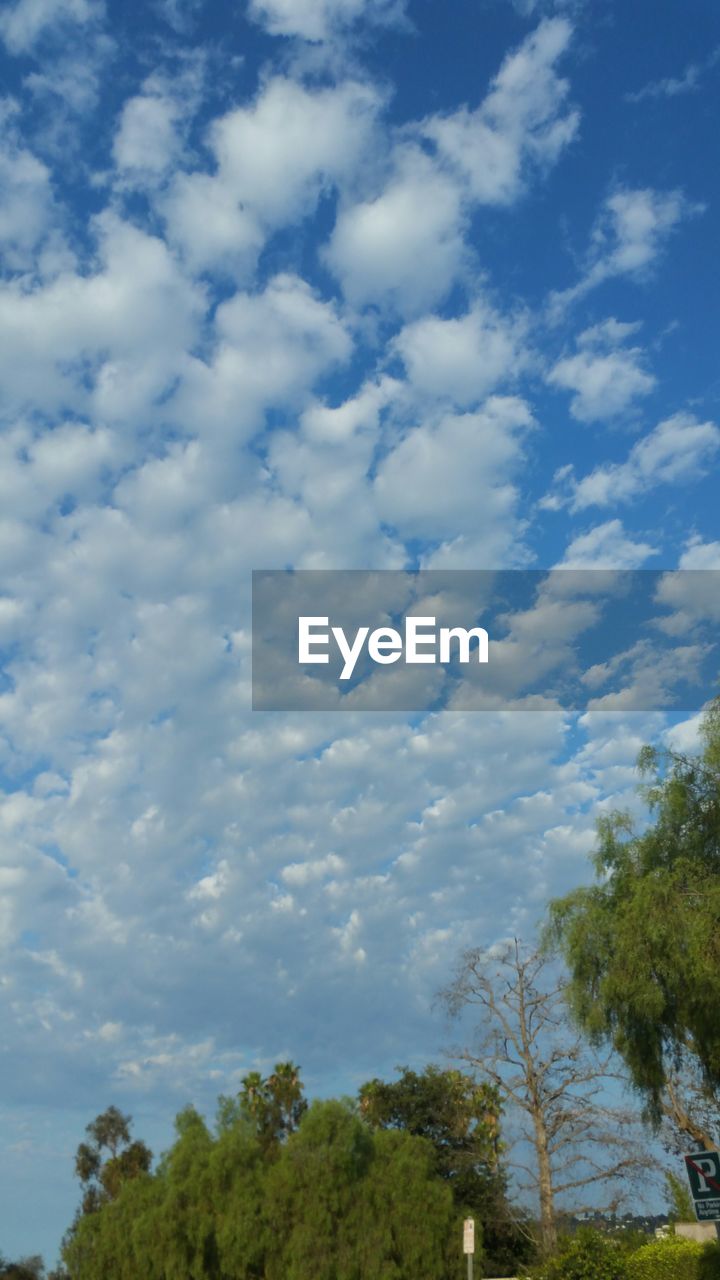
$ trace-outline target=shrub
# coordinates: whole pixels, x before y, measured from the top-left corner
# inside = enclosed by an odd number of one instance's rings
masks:
[[[720,1252],[716,1245],[704,1246],[697,1242],[674,1236],[656,1240],[641,1248],[627,1259],[627,1280],[720,1280]]]
[[[557,1253],[531,1272],[532,1280],[626,1280],[627,1270],[624,1253],[618,1240],[589,1228],[580,1228],[576,1233],[561,1240]]]
[[[720,1245],[714,1243],[705,1245],[700,1259],[698,1273],[700,1280],[720,1280]]]

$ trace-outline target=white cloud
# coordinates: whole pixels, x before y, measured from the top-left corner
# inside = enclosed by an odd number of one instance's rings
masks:
[[[169,25],[180,35],[184,35],[192,31],[194,22],[202,10],[202,0],[159,0],[157,8]]]
[[[659,652],[656,645],[648,640],[639,641],[608,663],[600,666],[593,672],[600,684],[617,686],[589,700],[588,713],[628,710],[672,706],[676,699],[676,694],[685,682],[695,685],[699,683],[702,663],[709,651],[700,645],[676,645],[670,651]]]
[[[61,500],[92,502],[102,497],[104,473],[123,461],[127,454],[118,437],[106,428],[93,428],[74,422],[58,424],[53,430],[35,433],[27,428],[19,428],[5,433],[0,450],[2,469],[0,476],[0,504],[3,510],[30,521],[42,521],[48,509]]]
[[[404,549],[380,527],[369,475],[381,434],[381,415],[392,406],[401,389],[394,379],[385,379],[365,385],[357,395],[333,408],[315,401],[301,414],[299,431],[278,431],[273,433],[268,452],[273,478],[285,495],[308,513],[312,532],[306,539],[302,560],[305,568],[362,567],[370,564],[380,567],[399,567],[404,561]]]
[[[711,421],[699,422],[692,414],[679,413],[663,421],[633,446],[624,462],[601,465],[579,480],[566,471],[560,478],[560,493],[565,490],[564,500],[574,512],[592,506],[611,506],[630,501],[660,484],[686,484],[706,474],[711,461],[720,449],[720,428]]]
[[[44,138],[46,149],[51,148],[56,156],[77,147],[77,139],[72,122],[73,113],[89,112],[96,106],[101,87],[102,75],[114,49],[110,39],[100,37],[90,48],[85,47],[64,56],[59,56],[44,64],[42,70],[32,72],[24,79],[24,86],[47,111]]]
[[[687,545],[681,556],[679,563],[679,569],[696,570],[720,570],[720,541],[706,542],[696,536],[689,540]]]
[[[335,35],[338,31],[356,22],[375,23],[394,23],[402,18],[405,8],[405,0],[249,0],[249,15],[263,25],[271,34],[279,36],[296,36],[308,41],[324,41]]]
[[[245,278],[250,277],[267,236],[258,218],[240,204],[231,187],[211,175],[196,172],[181,173],[174,178],[171,189],[162,196],[160,206],[166,221],[167,233],[171,243],[181,248],[184,260],[191,271],[220,270],[223,274]]]
[[[477,301],[466,315],[451,320],[429,315],[404,327],[394,341],[393,349],[402,358],[412,388],[418,395],[448,399],[460,407],[467,407],[480,400],[492,389],[504,380],[516,378],[527,361],[521,345],[524,333],[522,324],[505,318],[488,305]]]
[[[231,880],[230,869],[227,859],[221,859],[214,872],[203,877],[194,884],[187,894],[188,900],[202,902],[208,900],[218,900],[229,890]]]
[[[145,94],[129,100],[124,107],[119,131],[114,144],[114,156],[119,169],[146,169],[152,171],[163,171],[173,160],[176,147],[175,126],[178,110],[173,102],[159,96]]]
[[[14,106],[7,102],[0,105],[0,125],[4,131],[0,145],[0,253],[5,271],[28,270],[33,265],[38,246],[54,225],[57,233],[58,212],[54,202],[50,172],[46,165],[29,150],[22,146],[13,125]]]
[[[393,173],[383,191],[377,197],[342,209],[324,256],[329,267],[340,280],[345,296],[353,306],[390,305],[405,315],[414,316],[437,303],[447,294],[467,257],[463,239],[465,224],[459,189],[422,151],[414,147],[401,147],[395,155]]]
[[[640,273],[649,266],[659,251],[663,240],[682,218],[691,211],[683,194],[678,191],[663,193],[647,188],[638,190],[621,189],[607,199],[603,218],[593,232],[593,242],[598,259],[591,271],[592,282],[613,274]]]
[[[166,171],[179,158],[183,143],[178,127],[190,105],[186,93],[182,96],[168,92],[169,87],[158,78],[151,78],[145,85],[141,94],[127,100],[123,106],[118,129],[113,144],[113,157],[117,170],[125,178],[155,179]]]
[[[523,17],[530,17],[539,11],[558,12],[565,10],[576,10],[582,8],[584,0],[509,0],[514,9]]]
[[[680,190],[664,192],[649,188],[619,188],[606,199],[592,235],[586,270],[577,283],[569,289],[551,294],[550,315],[559,318],[567,305],[581,297],[608,279],[625,275],[639,279],[645,278],[664,246],[666,239],[683,219],[703,211],[704,206],[691,203]]]
[[[273,278],[261,294],[238,293],[218,307],[215,318],[216,344],[209,362],[194,356],[187,361],[183,381],[174,401],[174,416],[190,430],[215,437],[228,434],[238,443],[254,433],[262,423],[265,409],[301,401],[320,374],[349,357],[352,347],[350,336],[331,303],[320,301],[306,283],[296,276],[283,275]]]
[[[375,90],[352,79],[326,89],[310,89],[279,75],[265,85],[254,103],[229,112],[211,125],[208,141],[218,167],[213,175],[199,170],[178,173],[158,205],[166,218],[170,239],[181,246],[189,264],[196,270],[211,267],[227,272],[239,260],[242,269],[252,266],[269,230],[299,222],[313,210],[321,194],[350,176],[360,161],[372,137],[381,98]]]
[[[346,870],[344,861],[333,852],[321,858],[290,864],[281,869],[281,877],[287,884],[297,886],[305,885],[314,880],[321,880],[329,876],[334,876]]]
[[[325,186],[352,171],[369,139],[380,100],[375,90],[352,79],[326,89],[310,90],[282,76],[269,81],[252,107],[240,108],[215,123],[211,130],[211,142],[223,177],[231,184],[237,197],[273,226],[297,219],[298,211],[312,204]]]
[[[26,53],[47,30],[70,24],[82,26],[96,21],[105,12],[101,0],[18,0],[15,4],[11,4],[0,17],[0,34],[11,54]]]
[[[518,492],[513,480],[522,458],[522,441],[534,422],[527,404],[519,398],[494,396],[476,413],[442,416],[438,421],[412,429],[380,464],[374,484],[380,518],[397,529],[404,538],[418,538],[448,544],[449,567],[453,567],[453,542],[460,537],[468,540],[478,558],[475,564],[495,565],[504,561],[519,531],[517,512]],[[456,567],[464,567],[460,547]]]
[[[376,193],[356,203],[343,204],[324,258],[340,281],[346,298],[353,306],[375,305],[394,308],[410,318],[438,304],[447,294],[463,266],[468,270],[468,250],[463,242],[472,205],[510,203],[519,196],[531,167],[548,168],[577,132],[577,112],[561,113],[569,84],[555,75],[554,64],[568,45],[572,29],[563,18],[544,21],[502,65],[480,107],[473,113],[466,108],[447,116],[432,116],[416,126],[408,126],[391,154],[389,175]],[[422,139],[422,147],[406,140],[414,134]],[[427,141],[434,143],[435,156],[427,155]]]
[[[639,103],[648,99],[671,98],[687,93],[697,91],[700,87],[703,76],[720,61],[720,45],[703,61],[688,64],[679,76],[670,76],[648,83],[639,90],[625,94],[626,102]]]
[[[47,283],[29,292],[21,281],[0,286],[0,366],[3,383],[0,405],[9,413],[30,403],[41,410],[95,411],[106,420],[135,420],[139,411],[145,411],[179,373],[185,348],[193,343],[205,306],[204,290],[183,277],[164,242],[107,213],[96,218],[94,229],[98,242],[98,264],[88,275],[66,267]],[[133,273],[128,273],[128,262],[133,262]]]
[[[658,553],[656,548],[649,543],[635,540],[627,533],[619,519],[612,519],[576,536],[569,544],[560,563],[555,567],[565,569],[631,569],[640,567],[650,557]]]
[[[576,137],[580,116],[575,109],[562,113],[570,85],[555,74],[555,64],[566,50],[572,36],[572,28],[564,18],[554,18],[543,21],[518,49],[506,58],[481,106],[474,112],[465,108],[451,115],[430,117],[422,126],[422,133],[435,143],[439,154],[467,183],[472,199],[482,204],[506,204],[518,198],[526,178],[526,170],[532,166],[546,168],[556,162],[561,152]]]
[[[671,608],[673,613],[662,620],[662,629],[666,634],[687,638],[692,637],[698,623],[711,622],[713,639],[720,619],[720,542],[705,543],[698,535],[689,538],[679,561],[678,570],[664,573],[658,585],[657,599],[660,603]]]
[[[688,755],[696,753],[700,749],[702,740],[700,730],[703,712],[698,712],[693,716],[673,726],[664,733],[664,741],[671,750]]]
[[[624,413],[638,397],[649,394],[655,384],[655,378],[643,368],[644,352],[638,347],[624,347],[619,344],[636,326],[619,324],[614,319],[584,331],[578,338],[579,352],[559,360],[547,374],[547,383],[576,393],[572,397],[570,409],[572,416],[583,423],[608,419]]]

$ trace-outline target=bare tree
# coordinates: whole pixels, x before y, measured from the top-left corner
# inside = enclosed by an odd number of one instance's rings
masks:
[[[637,1180],[649,1164],[634,1113],[608,1105],[608,1084],[615,1077],[607,1058],[599,1058],[569,1029],[564,1005],[562,980],[557,980],[557,965],[547,955],[525,947],[516,939],[499,951],[469,950],[462,955],[454,982],[441,996],[453,1017],[474,1006],[482,1011],[475,1046],[452,1053],[497,1087],[508,1111],[519,1119],[519,1139],[508,1163],[524,1177],[518,1180],[518,1189],[538,1197],[541,1251],[550,1253],[557,1242],[557,1224],[560,1213],[584,1213],[593,1210],[615,1211],[621,1203],[630,1178]],[[598,1202],[598,1188],[606,1187],[608,1198],[603,1204]],[[530,1163],[523,1163],[523,1151],[531,1151]]]

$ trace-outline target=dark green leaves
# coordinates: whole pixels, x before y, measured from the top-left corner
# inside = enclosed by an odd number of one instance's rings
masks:
[[[703,721],[703,751],[697,758],[645,747],[637,762],[645,780],[641,790],[650,810],[650,822],[644,831],[634,831],[627,815],[613,813],[598,824],[598,844],[595,859],[599,883],[577,891],[551,905],[551,929],[561,945],[572,976],[569,997],[578,1020],[595,1039],[608,1038],[625,1059],[633,1079],[657,1114],[665,1081],[683,1055],[693,1054],[710,1086],[720,1085],[720,754],[720,703],[715,702]]]
[[[178,1117],[178,1138],[153,1177],[125,1183],[116,1199],[105,1203],[98,1212],[82,1219],[64,1251],[73,1280],[262,1280],[388,1280],[446,1280],[450,1251],[459,1256],[459,1229],[450,1188],[436,1173],[431,1144],[403,1132],[375,1132],[361,1119],[353,1102],[314,1102],[284,1143],[270,1147],[242,1121],[224,1125],[215,1137],[191,1107]]]

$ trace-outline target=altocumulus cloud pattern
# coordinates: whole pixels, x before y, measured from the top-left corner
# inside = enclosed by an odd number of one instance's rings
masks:
[[[9,0],[0,13],[2,80],[0,162],[0,797],[1,1095],[3,1248],[52,1252],[75,1207],[70,1158],[84,1123],[111,1100],[133,1112],[139,1132],[160,1150],[177,1106],[232,1091],[243,1072],[292,1055],[313,1092],[351,1089],[368,1074],[437,1055],[443,1032],[431,1004],[460,947],[531,929],[547,897],[583,880],[597,804],[634,804],[632,762],[641,743],[665,732],[675,744],[692,745],[697,721],[660,713],[253,713],[250,709],[250,574],[252,569],[714,569],[720,567],[715,473],[720,443],[716,345],[718,297],[706,290],[717,257],[719,12],[701,0],[594,4],[509,0],[160,0],[140,6],[95,0]],[[578,620],[570,607],[546,618],[559,645]],[[691,636],[699,602],[676,599],[676,624]]]

